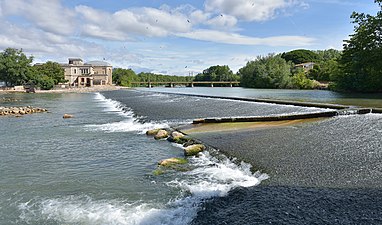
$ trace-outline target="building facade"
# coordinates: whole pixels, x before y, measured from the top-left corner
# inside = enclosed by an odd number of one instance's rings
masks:
[[[76,87],[90,87],[96,85],[112,85],[112,67],[109,63],[102,61],[92,61],[84,63],[82,59],[78,58],[68,58],[68,64],[61,64],[61,65],[65,72],[65,80],[67,80],[69,86]]]
[[[315,64],[314,62],[308,62],[306,63],[297,64],[296,63],[295,68],[302,68],[305,70],[303,71],[308,71],[312,69],[313,69],[313,68]]]

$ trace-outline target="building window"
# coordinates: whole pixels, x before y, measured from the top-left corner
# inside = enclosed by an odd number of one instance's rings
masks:
[[[77,72],[76,68],[75,70],[74,68],[74,74],[78,73]]]
[[[81,70],[81,74],[89,74],[89,69],[87,68],[81,68],[83,69],[79,69]]]

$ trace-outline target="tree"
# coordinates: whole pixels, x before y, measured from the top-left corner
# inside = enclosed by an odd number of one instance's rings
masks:
[[[302,71],[300,72],[299,72],[292,77],[292,86],[293,88],[304,89],[313,89],[317,87],[318,86],[317,81],[312,80],[307,78],[306,73]]]
[[[212,66],[207,69],[203,70],[203,73],[196,75],[194,80],[197,81],[235,81],[239,80],[239,77],[234,74],[230,69],[228,65],[221,66],[219,65],[215,65],[217,66]]]
[[[382,92],[382,0],[374,0],[379,5],[380,9],[375,16],[367,14],[354,12],[351,16],[355,25],[354,28],[354,34],[350,35],[350,40],[345,40],[343,53],[339,63],[340,72],[335,77],[335,83],[334,88],[341,90],[361,92]]]
[[[287,61],[290,61],[294,63],[295,64],[299,64],[309,62],[317,62],[319,58],[318,54],[312,51],[303,49],[298,49],[300,50],[295,50],[285,53],[284,53],[280,56]]]
[[[30,70],[31,64],[33,60],[33,57],[28,57],[23,53],[22,49],[7,48],[2,52],[0,54],[0,80],[5,82],[6,86],[21,85],[25,84],[30,78]]]
[[[40,75],[44,75],[53,79],[54,83],[55,84],[57,85],[59,83],[65,82],[65,79],[64,70],[59,63],[49,61],[45,63],[37,66],[37,70],[39,74]]]
[[[129,69],[127,69],[117,68],[113,70],[113,81],[116,85],[125,86],[131,86],[131,82],[138,80],[138,78],[136,74],[133,70]]]
[[[260,56],[254,61],[248,62],[245,67],[239,69],[238,74],[241,78],[241,84],[243,87],[262,88],[286,88],[290,87],[291,83],[291,69],[292,65],[286,61],[279,55],[270,54],[270,55],[264,57]]]
[[[64,70],[59,63],[55,62],[48,61],[47,63],[34,65],[36,75],[35,76],[36,81],[39,81],[40,79],[45,80],[51,79],[54,85],[65,82]]]

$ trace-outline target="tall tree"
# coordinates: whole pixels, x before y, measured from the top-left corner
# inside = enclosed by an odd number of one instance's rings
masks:
[[[52,79],[55,85],[65,82],[64,70],[59,63],[50,61],[47,62],[43,64],[39,64],[34,66],[36,70],[37,74],[37,76],[45,76]]]
[[[380,9],[375,16],[367,14],[354,12],[351,16],[355,25],[354,30],[354,34],[350,35],[350,39],[345,41],[343,53],[342,57],[339,62],[341,71],[335,78],[335,88],[349,91],[366,92],[382,92],[382,0],[374,0],[379,5]]]
[[[199,74],[195,77],[195,81],[236,81],[240,78],[233,74],[233,73],[227,64],[222,66],[218,65],[215,66],[212,66],[207,69],[203,70],[203,73]]]
[[[25,84],[29,80],[30,70],[31,64],[33,60],[33,57],[28,57],[23,53],[22,49],[7,48],[2,52],[0,54],[0,80],[5,82],[6,86],[21,85]]]
[[[290,87],[291,83],[291,63],[286,62],[280,55],[275,55],[271,54],[264,57],[260,56],[254,61],[248,62],[245,67],[241,68],[238,73],[241,78],[241,85],[245,87],[264,88],[285,88]]]
[[[134,81],[138,80],[138,78],[136,74],[133,70],[129,69],[128,69],[117,68],[113,70],[113,81],[116,85],[125,86],[131,86],[131,82]]]
[[[309,62],[316,62],[319,58],[318,54],[312,51],[304,49],[297,49],[299,50],[295,50],[285,53],[284,53],[280,56],[287,61],[291,61],[295,64],[299,64]]]

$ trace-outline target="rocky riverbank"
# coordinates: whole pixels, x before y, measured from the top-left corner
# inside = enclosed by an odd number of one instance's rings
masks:
[[[0,116],[19,116],[29,114],[46,112],[49,110],[42,108],[29,106],[21,107],[4,107],[0,106]]]

